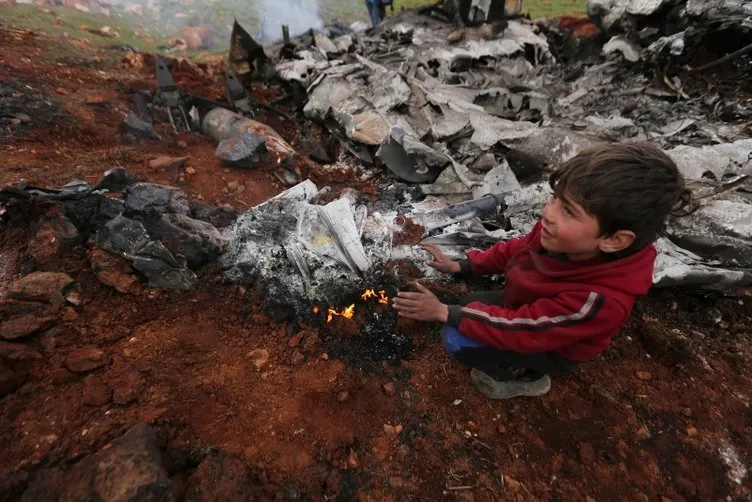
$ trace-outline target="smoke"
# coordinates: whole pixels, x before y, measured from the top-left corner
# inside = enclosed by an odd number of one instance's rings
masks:
[[[258,18],[262,20],[257,39],[261,44],[282,39],[282,25],[287,25],[291,36],[299,35],[310,29],[321,29],[325,25],[321,16],[317,0],[258,0],[257,11]]]

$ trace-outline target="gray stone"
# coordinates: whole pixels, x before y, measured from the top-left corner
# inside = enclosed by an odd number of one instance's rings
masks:
[[[102,178],[94,188],[94,190],[105,190],[113,192],[120,192],[128,186],[141,181],[137,174],[132,173],[121,167],[115,167],[105,172]]]
[[[145,225],[150,235],[154,238],[160,240],[173,255],[184,257],[189,268],[196,268],[217,258],[226,244],[226,241],[212,224],[191,218],[182,214],[165,214],[159,219],[146,221]]]
[[[136,138],[160,140],[162,139],[156,132],[151,124],[144,121],[135,114],[129,113],[126,118],[121,124],[120,130],[122,134],[130,135]]]
[[[257,168],[261,162],[265,153],[267,152],[267,142],[266,138],[248,131],[239,136],[221,141],[216,150],[216,157],[220,160],[226,163],[237,167],[248,168]]]
[[[183,267],[163,244],[152,239],[141,222],[135,221],[121,215],[108,222],[96,235],[97,244],[104,249],[130,260],[135,268],[147,277],[150,287],[166,289],[191,289],[195,286],[197,279],[193,272]]]
[[[227,205],[217,206],[204,201],[190,201],[190,216],[195,219],[210,223],[217,228],[223,228],[232,224],[239,216],[240,212],[231,206]]]
[[[186,193],[177,188],[165,185],[146,183],[138,183],[129,186],[126,191],[125,208],[125,214],[129,216],[150,217],[155,217],[165,213],[188,214],[189,208]]]
[[[78,229],[84,239],[87,239],[90,234],[94,233],[108,221],[114,218],[123,212],[124,208],[124,203],[120,200],[107,197],[101,194],[93,193],[79,199],[66,200],[62,204],[64,213]]]

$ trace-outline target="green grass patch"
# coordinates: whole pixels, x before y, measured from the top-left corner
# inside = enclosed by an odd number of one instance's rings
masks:
[[[560,17],[565,15],[584,16],[586,12],[586,8],[587,0],[522,0],[522,13],[530,15],[533,19],[545,17],[550,18]],[[404,7],[406,9],[418,7],[428,4],[425,0],[394,0],[395,4],[395,12]],[[358,3],[363,3],[363,7],[365,2],[355,2]]]
[[[96,48],[116,44],[127,44],[135,47],[142,51],[156,51],[157,46],[164,44],[167,39],[159,37],[138,36],[130,23],[126,20],[118,18],[119,12],[112,12],[112,19],[99,14],[81,12],[75,9],[63,7],[51,7],[45,10],[32,5],[16,5],[0,9],[0,24],[20,29],[24,29],[44,32],[54,36],[63,36],[67,33],[69,38],[73,40],[87,40],[90,46]],[[109,38],[88,32],[86,28],[96,28],[108,25],[121,35],[117,38]]]

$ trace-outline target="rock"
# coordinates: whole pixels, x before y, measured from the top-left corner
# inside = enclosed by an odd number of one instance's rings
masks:
[[[514,492],[518,491],[521,487],[521,483],[515,479],[507,475],[504,475],[504,482],[505,486],[509,488],[510,490]]]
[[[188,26],[183,28],[181,35],[186,44],[188,49],[194,50],[199,49],[211,49],[213,45],[213,39],[212,30],[210,27],[202,26]]]
[[[652,374],[646,371],[638,371],[636,372],[636,376],[639,380],[646,381],[650,381],[652,378]]]
[[[259,498],[254,492],[255,485],[252,481],[251,474],[243,461],[239,459],[220,452],[212,452],[205,458],[188,479],[183,500],[187,502],[201,502],[210,500],[225,501],[244,501],[255,500]]]
[[[389,435],[398,435],[402,432],[403,428],[402,425],[397,424],[399,425],[393,426],[385,423],[384,427],[384,431]]]
[[[65,88],[59,87],[57,89],[56,87],[56,92],[61,95],[68,95],[68,91]]]
[[[96,454],[90,455],[74,465],[66,476],[64,487],[60,497],[60,502],[75,502],[83,500],[94,500],[128,502],[163,500],[170,486],[170,482],[162,463],[161,455],[157,447],[157,437],[153,428],[146,424],[139,424]]]
[[[210,223],[219,229],[231,225],[241,213],[231,206],[225,205],[221,206],[217,206],[201,201],[190,201],[190,216],[196,219]]]
[[[92,28],[88,29],[89,32],[103,37],[110,38],[119,38],[121,34],[109,26],[103,26],[98,28]]]
[[[506,428],[503,424],[499,424],[497,427],[497,432],[500,434],[505,434],[506,432]]]
[[[119,215],[97,232],[96,241],[99,246],[106,250],[117,254],[132,261],[133,267],[145,275],[148,279],[148,286],[152,288],[169,289],[192,289],[197,281],[196,275],[190,270],[182,266],[164,245],[150,237],[143,225],[139,222]]]
[[[0,342],[0,360],[17,361],[37,360],[42,358],[41,354],[35,350],[25,345],[16,343]]]
[[[144,55],[136,52],[127,52],[120,63],[125,67],[129,67],[137,69],[141,69],[145,66],[145,62]]]
[[[216,157],[223,162],[237,167],[251,169],[259,167],[267,150],[267,142],[266,138],[247,131],[242,135],[221,141],[216,150]]]
[[[291,358],[291,364],[294,366],[298,366],[304,362],[305,360],[305,355],[301,352],[299,350],[295,350]]]
[[[87,240],[91,233],[95,233],[99,229],[103,227],[107,222],[122,213],[124,204],[121,200],[110,198],[100,194],[92,193],[83,198],[68,200],[62,202],[63,211],[80,232],[83,240]]]
[[[239,183],[235,181],[232,181],[227,183],[227,188],[232,192],[236,191],[238,189]]]
[[[252,360],[256,368],[261,368],[266,365],[269,359],[270,355],[268,349],[256,349],[248,353],[247,357]]]
[[[0,363],[0,398],[14,391],[18,388],[25,382],[25,378],[5,366],[4,364]]]
[[[103,406],[109,403],[112,397],[112,391],[102,380],[99,376],[93,375],[87,375],[83,381],[83,400],[85,404],[92,406]]]
[[[303,332],[298,333],[290,338],[288,342],[288,346],[292,348],[299,347],[301,343],[303,338],[306,334],[306,331],[301,331]]]
[[[64,293],[73,281],[67,274],[51,272],[34,272],[13,283],[10,287],[8,293],[11,298],[24,301],[44,302],[58,305],[63,303],[64,299]]]
[[[136,367],[128,366],[110,378],[108,385],[112,392],[113,403],[120,405],[125,405],[137,400],[143,389],[144,383],[142,378]]]
[[[352,450],[350,450],[350,451],[347,458],[347,466],[352,469],[358,468],[359,464],[358,458],[356,452]]]
[[[384,392],[387,396],[392,396],[396,394],[396,387],[394,383],[392,382],[388,382],[382,386],[382,388]]]
[[[403,487],[404,482],[402,478],[397,476],[390,476],[388,479],[388,483],[391,488],[395,489],[399,489]]]
[[[42,267],[46,265],[51,266],[55,264],[58,256],[62,250],[69,249],[77,245],[81,242],[81,236],[78,230],[66,216],[59,212],[54,211],[47,214],[35,236],[29,241],[28,248],[29,253],[38,267]]]
[[[315,352],[317,346],[320,341],[319,335],[315,333],[311,333],[306,337],[302,347],[303,352],[307,354],[311,354]]]
[[[125,207],[125,216],[154,217],[158,217],[165,213],[169,213],[187,215],[190,210],[185,192],[175,187],[149,183],[137,183],[127,187],[126,192]]]
[[[596,457],[594,449],[591,443],[580,443],[579,448],[579,457],[581,462],[586,465],[590,465],[595,463]]]
[[[154,170],[159,171],[165,170],[167,171],[180,169],[184,167],[185,163],[189,158],[188,156],[178,157],[160,156],[149,161],[149,167]]]
[[[77,373],[83,373],[101,367],[110,363],[111,359],[106,353],[94,346],[90,345],[79,348],[75,350],[66,357],[65,362],[65,366],[71,371]]]
[[[29,115],[22,113],[16,113],[15,116],[18,119],[23,123],[30,123],[32,119]]]
[[[63,321],[70,322],[75,320],[79,318],[79,316],[75,309],[69,307],[65,309],[64,309],[63,313],[62,318]]]
[[[337,395],[337,401],[341,403],[345,402],[349,400],[349,392],[347,391],[340,391]]]
[[[129,112],[125,119],[121,124],[120,129],[121,133],[125,135],[130,135],[138,139],[146,139],[161,140],[161,137],[156,132],[151,124],[144,121],[137,115]]]
[[[694,437],[698,435],[699,434],[698,430],[694,427],[693,426],[689,426],[686,430],[687,435],[690,437]]]
[[[647,426],[641,426],[636,432],[636,436],[638,440],[646,440],[651,438],[651,434]]]
[[[130,272],[132,272],[131,264],[125,259],[119,256],[109,253],[98,247],[93,247],[88,254],[93,271],[101,282],[113,288],[119,292],[129,294],[137,294],[141,289],[140,284],[136,276]]]
[[[47,329],[55,323],[57,317],[47,316],[40,316],[33,314],[28,314],[12,319],[0,323],[0,336],[7,340],[12,340],[28,336]]]
[[[82,300],[81,293],[79,289],[71,289],[66,293],[65,298],[66,302],[72,305],[77,306],[81,306]]]
[[[227,244],[226,240],[214,226],[210,223],[194,219],[184,214],[163,214],[160,218],[146,220],[144,224],[151,237],[158,240],[175,256],[180,256],[185,259],[188,267],[194,269],[213,261],[219,256]]]

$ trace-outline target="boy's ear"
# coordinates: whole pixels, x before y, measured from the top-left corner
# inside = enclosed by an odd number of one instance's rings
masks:
[[[599,245],[600,250],[605,253],[613,253],[621,251],[629,247],[634,241],[636,237],[633,231],[626,230],[620,230],[611,235],[601,238]]]

